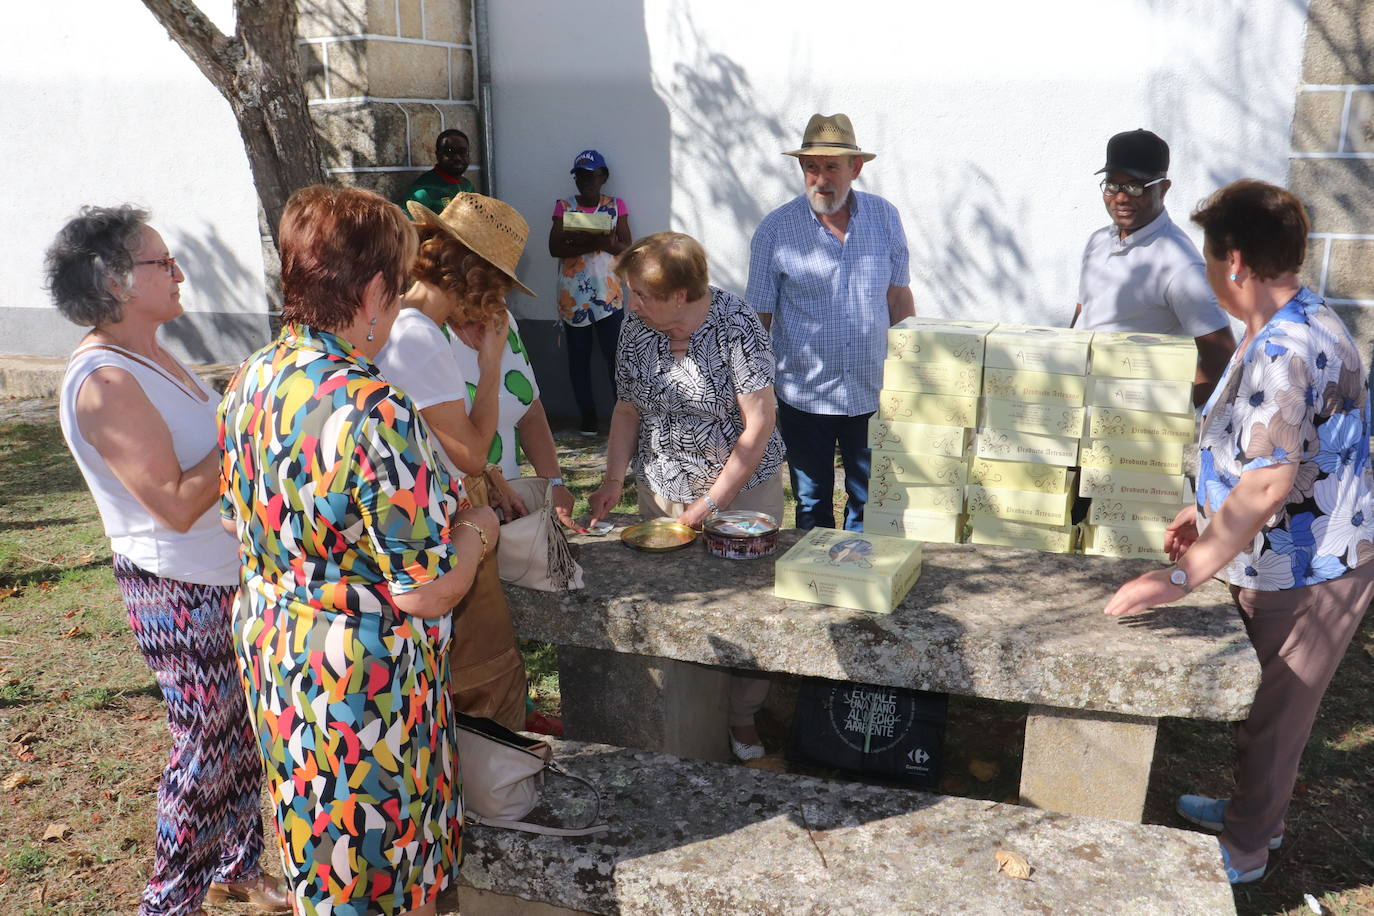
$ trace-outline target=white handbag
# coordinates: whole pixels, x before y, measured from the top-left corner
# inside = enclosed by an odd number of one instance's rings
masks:
[[[500,578],[508,583],[545,591],[558,591],[583,588],[583,570],[573,558],[562,528],[553,512],[551,487],[546,477],[520,477],[506,482],[525,504],[528,514],[501,525],[497,552]]]

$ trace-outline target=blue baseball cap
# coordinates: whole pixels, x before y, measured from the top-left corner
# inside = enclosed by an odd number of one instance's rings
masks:
[[[595,170],[608,167],[604,157],[596,149],[588,149],[581,152],[575,157],[572,170],[574,172],[579,169]]]

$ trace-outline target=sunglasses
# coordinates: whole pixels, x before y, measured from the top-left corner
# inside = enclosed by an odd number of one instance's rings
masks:
[[[1100,184],[1104,196],[1113,197],[1123,190],[1131,199],[1141,198],[1147,189],[1166,180],[1165,176],[1143,183],[1135,183],[1117,184],[1105,179]]]
[[[170,257],[157,259],[145,259],[132,261],[134,265],[154,264],[158,265],[170,276],[174,276],[177,266],[176,258],[173,256],[168,256]]]

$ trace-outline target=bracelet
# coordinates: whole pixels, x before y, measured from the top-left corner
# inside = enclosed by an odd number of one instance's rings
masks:
[[[717,503],[714,500],[708,493],[704,497],[705,502],[713,515],[719,514],[721,510]]]
[[[482,545],[482,550],[479,562],[486,557],[489,545],[488,537],[480,525],[468,519],[460,519],[457,523],[458,526],[464,526],[472,529],[477,532]]]
[[[565,486],[564,478],[561,476],[547,478],[551,487]]]

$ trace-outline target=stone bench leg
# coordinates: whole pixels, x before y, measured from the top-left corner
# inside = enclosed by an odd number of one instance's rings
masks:
[[[1158,719],[1033,705],[1027,717],[1020,795],[1024,805],[1061,812],[1141,822],[1154,749]]]
[[[563,721],[567,739],[654,750],[683,757],[724,762],[730,760],[727,731],[730,672],[723,668],[654,657],[632,655],[603,650],[558,646]]]

